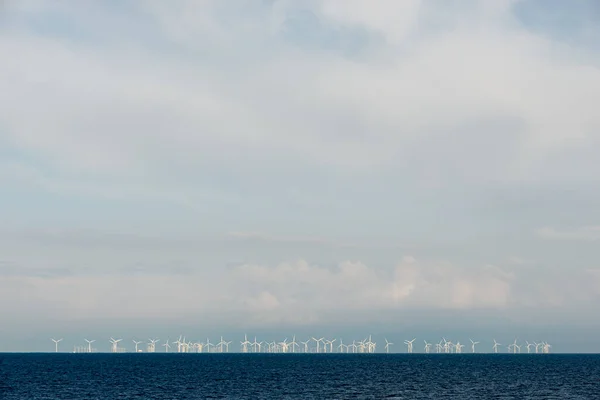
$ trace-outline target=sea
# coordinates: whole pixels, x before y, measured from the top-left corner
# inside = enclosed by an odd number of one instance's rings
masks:
[[[0,400],[71,399],[349,399],[600,399],[600,355],[537,354],[332,354],[135,354],[4,353],[0,355]]]

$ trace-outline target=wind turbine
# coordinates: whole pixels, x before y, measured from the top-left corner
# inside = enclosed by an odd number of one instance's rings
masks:
[[[475,353],[475,345],[481,343],[478,341],[473,341],[471,338],[470,340],[472,344],[472,353]]]
[[[544,345],[544,353],[549,354],[550,352],[550,348],[552,347],[549,343],[545,342]]]
[[[495,339],[493,339],[494,343],[493,347],[494,353],[498,353],[498,346],[502,345],[500,344],[502,343],[498,343]]]
[[[357,351],[357,345],[355,340],[354,339],[351,345],[348,345],[348,347],[352,347],[352,353],[356,353]]]
[[[449,353],[450,349],[451,342],[447,341],[444,337],[442,338],[444,345],[443,343],[442,348],[445,353]]]
[[[168,352],[170,348],[171,347],[169,343],[169,339],[167,339],[167,341],[161,346],[165,347],[165,352]]]
[[[180,337],[175,341],[171,343],[176,344],[177,344],[177,352],[180,353],[182,352],[182,337],[180,334]]]
[[[153,353],[155,352],[155,346],[158,341],[160,341],[160,339],[149,339],[148,346],[148,352]]]
[[[296,346],[300,347],[299,346],[295,340],[295,335],[293,335],[293,339],[292,340],[289,344],[291,346],[292,352],[293,353],[295,353],[295,346]]]
[[[414,339],[410,340],[405,340],[405,342],[404,342],[408,347],[408,353],[412,353],[413,351],[413,342],[416,340]]]
[[[254,353],[261,352],[261,345],[262,341],[260,344],[257,340],[257,338],[255,335],[255,338],[251,345],[253,347],[253,351]]]
[[[386,353],[390,354],[389,353],[389,347],[394,344],[390,342],[386,339],[388,338],[385,338],[386,345],[385,346]]]
[[[333,338],[335,339],[333,339],[329,341],[327,341],[330,346],[330,352],[332,353],[334,352],[334,348],[333,346],[335,341],[337,341],[337,339]]]
[[[425,340],[424,339],[425,347],[424,346],[425,353],[430,353],[430,349],[432,345],[433,344],[429,343]],[[439,353],[439,348],[438,351]]]
[[[257,342],[257,337],[255,336],[254,342],[250,343],[253,349],[253,353],[260,352],[260,346],[258,340]]]
[[[220,342],[217,343],[216,346],[219,349],[218,352],[223,353],[223,346],[226,342],[224,341],[222,335],[220,338]]]
[[[288,349],[289,343],[287,343],[287,338],[285,338],[284,341],[279,343],[279,345],[281,348],[281,352],[286,353],[288,352]]]
[[[118,351],[118,343],[123,340],[121,339],[119,339],[117,340],[111,337],[110,340],[110,341],[112,344],[112,351],[113,353],[117,353]]]
[[[528,354],[531,353],[531,346],[534,346],[534,343],[529,343],[527,340],[526,342],[527,352]]]
[[[303,341],[299,342],[302,343],[304,348],[304,353],[308,353],[308,343],[310,342],[310,338],[309,340],[302,342]]]
[[[91,353],[92,353],[92,349],[91,344],[97,340],[92,340],[84,339],[88,344],[88,352]]]
[[[51,340],[55,343],[55,351],[57,354],[58,350],[58,343],[59,343],[64,339],[61,339],[63,338],[56,340],[52,338]]]
[[[242,347],[242,353],[247,353],[248,351],[248,345],[252,344],[249,342],[247,338],[247,334],[245,334],[244,337],[244,341],[240,342]]]
[[[520,353],[521,347],[522,346],[517,345],[517,339],[515,339],[513,345],[512,343],[513,350],[513,354],[516,354],[517,352],[517,348],[519,353]]]
[[[133,340],[133,342],[135,345],[135,352],[137,353],[139,352],[138,348],[139,344],[143,343],[141,342],[143,341],[139,341]]]
[[[348,348],[343,344],[343,339],[340,339],[340,344],[337,346],[339,354],[340,353],[344,353],[344,348]]]
[[[323,337],[319,339],[317,339],[313,337],[312,336],[312,341],[313,339],[316,343],[316,352],[319,353],[320,351],[320,342],[324,340],[324,338]]]

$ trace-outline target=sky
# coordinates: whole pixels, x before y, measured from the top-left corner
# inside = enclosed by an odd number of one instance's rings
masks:
[[[107,351],[110,337],[219,337],[239,340],[246,333],[267,338],[316,335],[361,339],[372,333],[380,342],[448,338],[464,342],[474,335],[489,352],[493,337],[501,342],[549,340],[557,352],[599,352],[600,248],[600,61],[600,6],[596,0],[402,0],[266,0],[80,1],[4,0],[0,10],[0,184],[0,351],[53,351],[49,337],[64,337],[66,349],[93,337]]]

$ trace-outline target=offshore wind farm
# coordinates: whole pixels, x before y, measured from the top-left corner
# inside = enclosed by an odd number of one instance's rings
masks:
[[[213,354],[228,353],[254,354],[258,353],[273,354],[373,354],[377,353],[394,354],[415,354],[414,345],[416,338],[404,340],[404,347],[393,349],[394,343],[384,337],[384,345],[378,347],[378,343],[372,340],[372,335],[360,339],[346,340],[345,344],[343,338],[309,337],[304,341],[296,339],[296,335],[292,335],[290,340],[287,336],[282,340],[259,340],[256,336],[249,340],[247,335],[234,346],[234,340],[227,341],[221,336],[219,340],[213,342],[208,338],[204,340],[190,340],[181,334],[177,339],[172,341],[168,337],[161,343],[161,339],[156,338],[144,340],[131,339],[133,344],[129,351],[120,345],[123,339],[116,339],[112,337],[108,339],[106,348],[91,347],[96,340],[83,339],[85,344],[74,344],[72,350],[67,349],[59,349],[59,344],[63,339],[49,339],[54,343],[53,352],[92,353],[192,353],[196,354],[209,353]],[[479,353],[534,354],[551,354],[552,345],[546,341],[528,341],[520,342],[516,339],[504,347],[493,338],[487,348],[475,347],[482,343],[469,338],[469,351],[462,351],[467,346],[458,340],[454,342],[443,337],[437,343],[431,343],[423,339],[424,345],[422,350],[415,353],[432,354],[475,354]]]

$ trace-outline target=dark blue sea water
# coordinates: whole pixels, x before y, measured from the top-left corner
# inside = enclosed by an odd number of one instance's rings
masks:
[[[236,354],[60,354],[0,354],[0,399],[253,399],[600,399],[600,355],[384,355]]]

